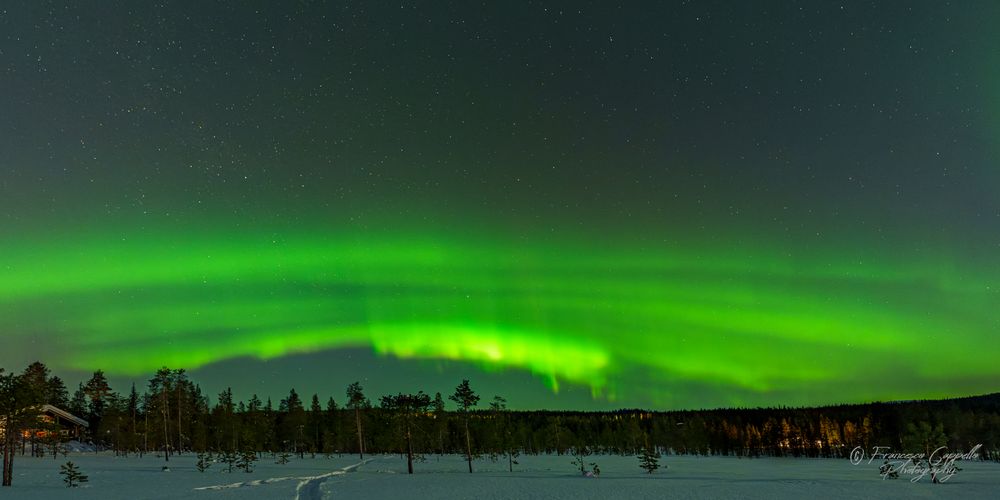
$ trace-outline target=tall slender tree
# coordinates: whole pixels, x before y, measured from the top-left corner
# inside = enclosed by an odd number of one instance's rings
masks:
[[[362,386],[356,381],[348,386],[347,391],[347,399],[348,397],[347,407],[354,410],[356,423],[356,429],[358,440],[359,458],[364,459],[364,444],[361,414],[361,410],[369,406],[369,401],[364,395]]]
[[[307,417],[307,423],[309,438],[311,442],[309,447],[312,454],[322,450],[323,446],[322,442],[323,414],[323,409],[317,394],[313,394]]]
[[[130,419],[129,432],[130,436],[129,441],[130,446],[134,451],[138,446],[137,415],[138,415],[140,398],[133,381],[128,398],[127,407]]]
[[[466,456],[468,464],[469,473],[473,473],[472,462],[473,458],[471,442],[471,437],[469,424],[471,409],[477,405],[480,398],[470,387],[469,380],[465,379],[456,387],[455,393],[449,396],[449,399],[455,402],[458,406],[458,411],[462,414],[463,418],[466,440]]]
[[[231,388],[227,387],[225,391],[219,392],[217,404],[213,412],[216,432],[216,444],[218,448],[234,453],[237,451],[238,445],[236,407]]]
[[[186,371],[182,369],[173,370],[172,380],[176,393],[177,423],[177,444],[176,451],[179,455],[183,449],[183,438],[182,425],[183,421],[182,414],[182,410],[184,406],[184,390],[187,383]]]
[[[323,427],[323,447],[322,451],[325,453],[330,453],[341,450],[341,441],[340,422],[338,406],[332,396],[327,401],[322,423]]]
[[[161,419],[163,432],[161,440],[164,454],[165,462],[169,462],[170,452],[170,436],[169,425],[170,415],[169,396],[172,391],[172,386],[173,378],[171,369],[164,367],[157,371],[153,378],[149,380],[149,392],[151,396],[151,402],[157,406],[156,410]]]
[[[280,428],[282,441],[291,443],[291,452],[298,454],[301,459],[304,453],[304,445],[305,429],[307,422],[307,415],[302,400],[295,390],[291,389],[287,398],[283,400],[279,405],[279,412],[283,413]]]
[[[433,400],[431,404],[431,409],[435,422],[435,427],[437,431],[437,436],[438,454],[443,455],[445,451],[444,438],[447,431],[447,426],[448,424],[444,401],[440,392],[436,392]]]
[[[513,438],[511,429],[510,412],[508,408],[506,399],[500,396],[495,396],[489,405],[495,424],[496,446],[508,460],[509,473],[513,471],[513,465],[516,463],[515,459],[519,454],[513,443]]]

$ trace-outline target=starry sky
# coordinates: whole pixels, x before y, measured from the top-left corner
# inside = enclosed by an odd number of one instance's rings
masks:
[[[16,370],[38,358],[72,381],[103,368],[121,389],[164,365],[185,368],[211,394],[231,385],[238,396],[286,394],[289,387],[341,398],[346,384],[359,379],[372,395],[414,390],[449,392],[465,377],[485,396],[504,394],[514,408],[676,408],[819,404],[971,395],[1000,390],[995,340],[1000,331],[1000,185],[1000,9],[995,2],[755,2],[167,1],[163,2],[13,0],[0,8],[0,366]]]

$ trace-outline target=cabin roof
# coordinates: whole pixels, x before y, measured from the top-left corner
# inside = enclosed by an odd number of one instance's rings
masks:
[[[49,404],[46,404],[41,407],[41,411],[51,413],[80,426],[89,428],[89,423],[85,420],[78,417],[64,410]]]

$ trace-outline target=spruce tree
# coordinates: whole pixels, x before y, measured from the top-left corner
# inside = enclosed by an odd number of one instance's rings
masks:
[[[253,472],[254,463],[258,460],[255,452],[251,450],[246,450],[241,453],[237,459],[236,464],[237,467],[247,473]]]
[[[572,450],[572,455],[575,459],[570,463],[579,468],[581,474],[586,474],[586,469],[587,465],[593,467],[597,465],[594,463],[588,463],[585,458],[592,455],[593,451],[587,446],[575,446]]]
[[[204,473],[211,465],[211,456],[203,452],[198,452],[197,457],[196,467],[198,471]]]
[[[322,450],[329,458],[335,450],[339,452],[340,448],[339,414],[337,404],[331,396],[327,402],[325,411],[322,418],[323,434],[322,440],[323,446]]]
[[[83,390],[89,401],[88,406],[90,417],[90,428],[94,429],[98,428],[110,395],[112,391],[109,385],[107,378],[102,370],[96,370],[83,388]]]
[[[71,488],[76,487],[81,483],[88,482],[88,477],[82,474],[73,462],[69,461],[61,466],[60,474],[64,476],[63,481]]]
[[[68,411],[78,417],[86,419],[88,417],[86,395],[84,387],[82,383],[79,383],[77,388],[68,404]]]
[[[221,453],[220,457],[220,461],[227,464],[229,473],[233,473],[233,468],[237,461],[237,456],[235,452],[227,450]]]
[[[648,472],[647,473],[651,474],[660,467],[658,463],[660,457],[660,453],[651,448],[648,445],[643,448],[641,454],[639,455],[640,467]]]
[[[323,423],[323,412],[318,395],[313,394],[309,410],[306,418],[308,431],[308,438],[310,441],[309,449],[314,459],[316,452],[322,451],[323,447],[323,437],[322,433]]]

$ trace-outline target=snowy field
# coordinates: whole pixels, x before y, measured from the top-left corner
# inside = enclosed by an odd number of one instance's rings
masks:
[[[589,461],[598,463],[602,473],[599,478],[585,478],[573,472],[570,456],[522,456],[513,474],[506,471],[506,462],[475,461],[476,474],[469,475],[460,456],[431,456],[415,465],[416,475],[406,475],[406,461],[398,456],[375,456],[361,464],[356,456],[306,458],[278,466],[269,456],[258,462],[254,473],[226,472],[224,464],[215,464],[203,474],[196,470],[194,454],[170,458],[170,472],[161,472],[162,459],[154,456],[119,458],[104,454],[71,453],[69,457],[91,481],[76,489],[65,488],[58,469],[67,459],[17,457],[13,488],[0,488],[0,499],[322,499],[435,498],[514,499],[648,498],[706,499],[729,498],[773,500],[779,498],[1000,498],[1000,463],[959,462],[963,470],[944,484],[931,484],[929,476],[913,484],[908,476],[895,480],[882,480],[875,464],[852,465],[848,460],[664,456],[660,463],[669,467],[650,475],[639,469],[637,457],[603,456],[590,457]]]

